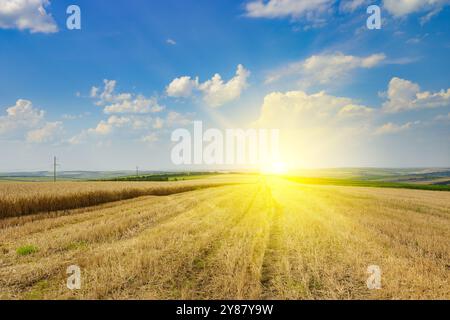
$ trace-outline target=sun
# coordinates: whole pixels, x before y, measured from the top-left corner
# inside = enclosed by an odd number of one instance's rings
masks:
[[[287,174],[288,171],[286,163],[282,162],[274,162],[269,164],[261,166],[261,173],[267,175],[283,175]]]

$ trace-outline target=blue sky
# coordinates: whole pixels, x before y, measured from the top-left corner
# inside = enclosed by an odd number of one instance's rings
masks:
[[[62,170],[100,170],[131,169],[137,165],[145,169],[172,169],[170,132],[179,127],[190,128],[192,120],[202,120],[209,127],[225,128],[270,127],[283,129],[285,161],[293,167],[328,167],[357,166],[406,167],[450,166],[450,32],[450,1],[284,0],[259,1],[255,0],[75,1],[17,0],[14,7],[9,0],[0,1],[0,171],[49,170],[53,154],[61,158]],[[66,7],[76,3],[81,9],[82,30],[66,29]],[[367,30],[367,6],[378,3],[382,11],[382,30]]]

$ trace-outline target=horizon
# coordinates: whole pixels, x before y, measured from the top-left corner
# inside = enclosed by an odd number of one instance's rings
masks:
[[[189,167],[191,168],[177,169],[157,169],[139,168],[139,173],[145,174],[148,173],[211,173],[261,173],[261,170],[253,168],[254,169],[248,168],[249,169],[241,168],[217,168],[213,169],[208,167],[202,168]],[[340,170],[414,170],[436,170],[434,172],[438,172],[441,170],[450,170],[450,166],[446,167],[321,167],[313,168],[315,167],[290,169],[286,174],[294,173],[302,171]],[[57,170],[58,173],[74,173],[78,172],[93,173],[98,173],[102,172],[106,173],[121,172],[128,173],[126,172],[135,173],[137,169],[124,169],[104,170],[100,169],[94,170],[71,169],[67,170]],[[29,171],[26,170],[22,171],[0,171],[0,176],[3,174],[39,173],[49,173],[53,174],[53,170],[43,170]]]

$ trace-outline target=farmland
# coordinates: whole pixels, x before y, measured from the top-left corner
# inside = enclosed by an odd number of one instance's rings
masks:
[[[178,183],[159,183],[149,182],[145,183],[117,182],[61,182],[56,184],[43,182],[39,183],[26,183],[4,182],[0,184],[0,218],[29,215],[35,213],[72,209],[121,200],[129,199],[147,195],[166,195],[194,190],[200,188],[211,187],[231,183],[234,181],[223,177],[220,179],[212,179],[200,181],[186,181]]]
[[[8,182],[0,184],[1,205],[9,210],[0,220],[0,298],[7,299],[414,299],[450,299],[450,192],[302,183],[278,177],[225,175],[178,182],[62,182],[57,184]],[[66,270],[72,264],[81,268],[82,289],[72,291],[66,288]],[[367,267],[376,264],[382,271],[382,290],[369,290],[366,285]],[[83,199],[95,198],[95,195],[105,195],[103,201],[86,204]],[[24,209],[32,207],[41,202],[40,210]],[[45,203],[58,203],[56,207],[46,208]]]

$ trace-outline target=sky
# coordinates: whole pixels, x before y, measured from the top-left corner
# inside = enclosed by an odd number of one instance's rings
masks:
[[[171,134],[178,128],[192,129],[192,121],[202,121],[206,129],[264,128],[281,129],[281,159],[291,168],[328,167],[450,167],[450,0],[347,0],[168,0],[162,1],[126,0],[0,0],[0,172],[52,170],[53,156],[57,156],[60,170],[133,170],[137,165],[144,170],[184,169],[173,164]],[[379,30],[368,30],[366,23],[370,4],[381,7],[382,26]],[[81,11],[81,30],[69,30],[66,25],[68,5],[77,5]]]

